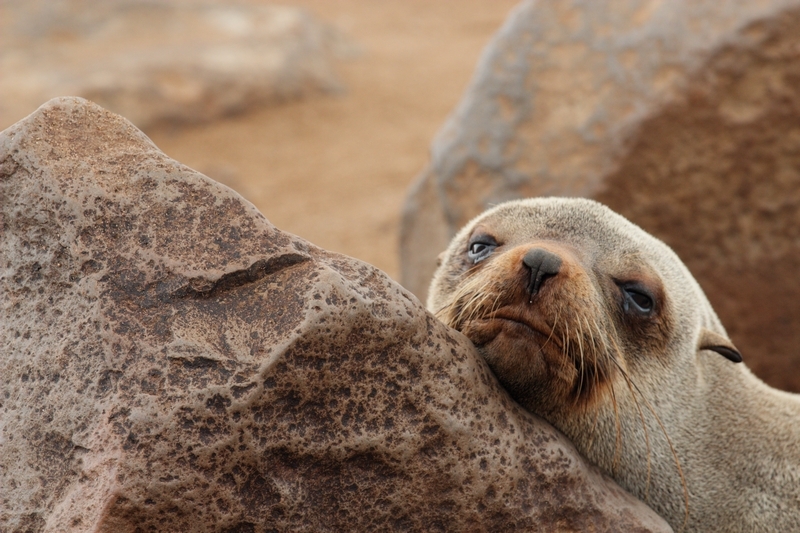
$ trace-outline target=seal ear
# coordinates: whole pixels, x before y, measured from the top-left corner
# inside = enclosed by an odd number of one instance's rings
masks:
[[[729,339],[719,334],[704,328],[701,332],[699,344],[699,350],[710,350],[716,352],[735,363],[739,363],[743,360],[740,353]]]

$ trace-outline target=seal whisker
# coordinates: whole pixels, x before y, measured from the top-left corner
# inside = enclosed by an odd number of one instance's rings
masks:
[[[502,291],[483,291],[479,289],[475,291],[482,296],[480,300],[476,300],[474,307],[474,313],[470,316],[471,321],[479,311],[486,308],[486,303],[492,299],[494,295],[494,300],[489,309],[488,313],[484,313],[484,316],[491,316],[494,312],[495,303],[499,301],[503,294]]]
[[[580,353],[580,359],[581,365],[578,371],[580,375],[581,385],[583,385],[583,376],[586,372],[586,359],[583,347],[585,334],[583,331],[583,318],[580,313],[576,313],[577,319],[578,333],[577,337],[578,343],[578,349]],[[590,395],[593,390],[597,390],[595,386],[594,388],[589,389]],[[576,394],[575,398],[576,402],[580,397]],[[592,362],[596,363],[596,359]]]
[[[647,467],[645,485],[645,501],[649,503],[649,491],[651,483],[652,469],[652,449],[650,441],[649,432],[645,419],[643,411],[634,391],[632,380],[626,373],[621,370],[624,377],[639,417],[644,434],[646,450],[646,459]]]
[[[451,325],[456,329],[460,329],[466,324],[472,321],[487,299],[491,297],[492,292],[480,291],[483,287],[478,278],[473,278],[464,284],[452,302],[459,304],[459,309],[453,318]],[[498,291],[498,297],[501,295]],[[465,298],[467,300],[462,302]]]
[[[594,384],[592,385],[590,390],[595,391],[600,390],[600,373],[602,370],[597,363],[597,351],[595,351],[595,360],[592,366],[595,370],[591,376]],[[592,425],[589,432],[589,440],[587,446],[587,450],[591,450],[593,446],[596,433],[595,430],[596,430],[599,418],[599,410],[594,409],[594,415]],[[587,371],[585,366],[583,374],[584,376]],[[596,343],[593,339],[592,344]]]
[[[472,322],[485,302],[489,299],[489,293],[484,293],[474,292],[464,310],[469,312],[466,318],[461,319],[464,324]]]
[[[586,343],[591,349],[589,353],[592,357],[589,368],[594,367],[596,370],[599,365],[601,357],[604,351],[603,347],[596,340],[593,332],[594,321],[590,321],[589,317],[582,315],[580,318],[580,322],[583,326],[585,321],[586,330],[588,334],[584,334],[584,339]],[[594,392],[598,391],[601,384],[598,373],[594,371],[595,377],[595,385]]]
[[[596,433],[599,417],[599,410],[593,408],[594,415],[591,427],[589,433],[589,439],[587,445],[587,453],[592,449]],[[596,391],[600,389],[600,370],[597,364],[597,358],[596,356],[593,366],[594,370],[591,374],[592,383],[589,390]],[[587,374],[587,367],[584,367],[581,377],[582,379]],[[583,360],[581,364],[584,364]]]
[[[688,488],[679,458],[672,442],[661,419],[647,398],[631,378],[627,374],[616,359],[612,357],[612,361],[617,367],[630,385],[640,394],[648,409],[654,417],[660,428],[669,446],[681,483],[683,492],[685,508],[684,518],[681,531],[685,529],[689,516],[689,497]],[[646,433],[646,440],[649,450],[649,440]],[[649,478],[649,458],[648,460],[648,480]]]
[[[492,316],[496,313],[499,308],[500,299],[503,293],[499,292],[498,292],[490,309],[489,315]]]
[[[579,379],[580,377],[579,386],[579,390],[574,399],[573,404],[576,405],[580,398],[580,391],[582,387],[583,381],[583,376],[585,367],[585,363],[583,345],[582,341],[583,331],[582,324],[580,319],[577,324],[578,329],[576,339],[577,337],[578,348],[580,359],[580,368],[578,369]]]
[[[570,332],[569,327],[569,321],[565,321],[564,325],[565,327],[564,334],[562,340],[562,353],[566,359],[572,360],[571,353],[572,349]]]
[[[672,442],[661,419],[656,412],[645,395],[638,388],[634,382],[631,382],[632,384],[643,398],[648,409],[653,415],[666,439],[672,455],[680,478],[683,491],[685,507],[685,513],[681,531],[685,529],[689,516],[689,496],[688,489],[682,467],[676,451]]]
[[[638,413],[641,424],[644,434],[646,450],[647,468],[645,488],[645,501],[649,503],[649,490],[651,482],[652,466],[651,462],[652,456],[652,451],[648,428],[645,420],[644,413],[638,400],[635,393],[634,386],[638,389],[632,379],[622,367],[616,355],[622,354],[615,339],[611,338],[610,341],[614,345],[613,350],[609,355],[611,361],[616,365],[624,379]]]
[[[616,432],[614,444],[614,451],[611,469],[613,476],[617,475],[617,469],[620,455],[621,431],[621,425],[617,400],[613,384],[613,382],[609,382],[609,389],[612,401],[614,415],[615,431]]]
[[[553,337],[556,327],[558,323],[561,311],[563,306],[559,305],[556,312],[556,315],[554,319],[553,325],[550,329],[550,332],[545,342],[540,349],[544,349]],[[562,344],[563,346],[563,341]]]
[[[595,351],[595,362],[594,360],[595,372],[596,390],[600,390],[601,381],[606,382],[611,396],[614,414],[615,430],[615,434],[614,457],[612,463],[612,472],[616,473],[621,452],[622,430],[621,419],[619,415],[619,409],[616,397],[616,393],[612,377],[608,371],[609,367],[605,364],[601,364],[600,357],[607,359],[612,357],[607,350]],[[583,325],[584,318],[587,326],[591,332],[591,325],[588,318],[581,316],[579,319],[579,325]]]

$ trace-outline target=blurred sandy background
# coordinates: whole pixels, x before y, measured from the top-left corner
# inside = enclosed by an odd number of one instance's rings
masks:
[[[343,90],[313,93],[281,102],[252,106],[239,113],[199,124],[164,123],[143,128],[156,144],[170,156],[234,188],[254,204],[277,226],[325,248],[347,254],[374,264],[397,279],[398,273],[397,241],[400,209],[408,186],[427,163],[429,143],[465,91],[482,49],[500,26],[517,0],[296,0],[279,5],[302,7],[339,31],[349,50],[333,63]],[[5,101],[0,130],[33,111],[31,104]],[[64,43],[71,37],[51,31],[46,34],[29,36],[31,49],[42,44],[41,38],[67,56],[70,52]],[[21,24],[13,3],[0,3],[2,26]],[[92,13],[99,4],[72,2],[70,8]],[[124,32],[118,33],[114,46],[126,47]],[[13,72],[2,72],[7,86],[14,85]],[[53,13],[46,2],[38,2],[41,13]],[[41,46],[36,53],[45,54],[50,48]],[[91,25],[93,19],[87,16],[79,20]],[[6,39],[4,53],[8,56],[10,45]],[[68,63],[72,57],[58,59]]]

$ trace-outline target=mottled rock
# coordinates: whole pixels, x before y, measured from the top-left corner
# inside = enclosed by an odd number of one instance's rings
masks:
[[[673,246],[699,281],[752,370],[774,386],[800,392],[800,327],[800,229],[800,32],[800,0],[663,2],[643,0],[570,1],[523,1],[486,49],[469,90],[432,145],[432,164],[411,190],[405,209],[401,240],[402,283],[424,299],[437,255],[458,228],[490,205],[513,198],[533,196],[584,196],[602,201]]]
[[[0,127],[5,127],[29,113],[50,97],[65,95],[80,95],[128,118],[140,128],[159,122],[194,122],[205,121],[260,105],[321,91],[340,90],[334,59],[349,48],[341,35],[300,8],[264,5],[232,5],[213,0],[209,2],[174,0],[155,2],[147,0],[110,0],[88,3],[82,0],[9,0],[0,7],[0,72],[6,73],[0,79]]]
[[[0,530],[5,531],[460,531],[472,530],[669,531],[649,509],[585,463],[564,436],[511,402],[467,340],[426,314],[419,302],[375,267],[320,249],[273,227],[256,209],[229,189],[166,157],[130,123],[80,98],[55,99],[0,135],[0,376]]]

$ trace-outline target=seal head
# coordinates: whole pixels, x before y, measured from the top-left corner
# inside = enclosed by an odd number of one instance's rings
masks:
[[[544,198],[515,201],[499,205],[476,218],[458,233],[442,256],[429,293],[428,308],[441,320],[469,337],[512,397],[530,411],[543,417],[571,438],[579,450],[628,489],[650,503],[675,529],[736,531],[759,513],[735,491],[766,490],[770,459],[760,466],[748,465],[735,452],[751,454],[766,448],[741,419],[745,413],[774,419],[776,408],[800,427],[800,403],[796,397],[767,388],[744,367],[740,353],[732,343],[703,292],[676,254],[665,244],[597,202],[583,199]],[[783,430],[777,421],[768,424],[770,433],[792,444],[773,452],[800,466],[800,430]],[[794,503],[796,512],[769,524],[767,528],[800,525],[800,485],[782,491],[792,495],[780,505]],[[732,491],[722,499],[709,497],[723,487]],[[753,400],[743,410],[739,402]]]

